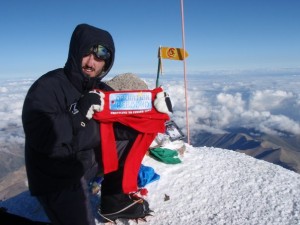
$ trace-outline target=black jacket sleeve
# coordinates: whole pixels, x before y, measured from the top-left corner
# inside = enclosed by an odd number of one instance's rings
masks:
[[[94,121],[89,121],[85,127],[79,125],[83,119],[80,113],[73,115],[69,110],[70,105],[69,103],[75,100],[75,94],[72,94],[73,90],[58,79],[42,79],[34,84],[30,89],[26,97],[23,108],[22,120],[27,142],[36,151],[49,157],[57,158],[62,158],[70,156],[79,151],[82,151],[96,147],[100,144],[99,125]]]

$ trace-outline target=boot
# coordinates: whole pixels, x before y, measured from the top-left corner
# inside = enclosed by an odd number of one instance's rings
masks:
[[[149,208],[149,203],[144,199],[134,194],[126,194],[120,193],[122,194],[107,195],[101,196],[101,201],[99,211],[100,216],[104,218],[106,221],[115,222],[115,220],[119,218],[132,219],[140,219],[145,220],[146,215],[147,216],[152,214],[149,213],[152,212]]]

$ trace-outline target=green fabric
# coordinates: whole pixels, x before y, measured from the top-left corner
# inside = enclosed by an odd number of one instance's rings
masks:
[[[178,152],[170,149],[164,148],[155,148],[150,150],[150,156],[159,161],[163,162],[167,164],[174,164],[181,163],[181,161],[178,157]]]

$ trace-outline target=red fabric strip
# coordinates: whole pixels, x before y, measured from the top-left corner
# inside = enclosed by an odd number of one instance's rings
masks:
[[[137,137],[125,161],[122,184],[124,193],[129,193],[137,190],[137,180],[138,174],[142,160],[148,149],[158,132],[163,133],[165,132],[165,122],[169,120],[169,116],[167,114],[159,113],[153,106],[150,111],[146,111],[142,113],[131,113],[117,114],[120,112],[113,112],[109,110],[109,94],[114,92],[105,92],[105,106],[103,111],[94,114],[93,119],[100,121],[101,142],[102,152],[102,157],[104,168],[104,173],[106,174],[114,171],[118,169],[118,156],[113,127],[113,122],[119,122],[140,132]],[[152,93],[152,104],[156,95],[156,94],[162,90],[160,87],[153,90],[144,90]],[[135,91],[127,91],[131,93]]]

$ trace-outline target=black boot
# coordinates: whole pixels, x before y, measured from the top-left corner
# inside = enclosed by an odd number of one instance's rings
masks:
[[[150,215],[150,212],[152,212],[149,208],[149,203],[144,199],[136,195],[132,194],[125,194],[121,194],[107,195],[101,196],[101,202],[99,212],[100,216],[101,216],[107,221],[113,222],[117,219],[119,218],[134,219],[145,219],[146,216]]]

